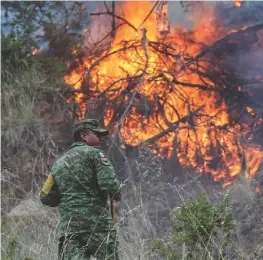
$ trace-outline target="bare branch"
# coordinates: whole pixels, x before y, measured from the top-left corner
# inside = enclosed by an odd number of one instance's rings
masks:
[[[114,17],[118,19],[123,21],[124,22],[132,28],[137,32],[138,31],[134,25],[133,25],[124,18],[111,12],[100,12],[98,13],[90,13],[91,16],[96,16],[105,15],[109,15]]]
[[[151,138],[140,144],[143,145],[143,143],[148,144],[148,143],[152,143],[156,141],[167,134],[171,132],[175,131],[176,128],[178,128],[180,123],[182,123],[187,122],[190,115],[186,115],[186,116],[180,119],[174,123],[169,127],[165,130],[154,136],[154,137]],[[191,116],[193,116],[197,114],[203,107],[204,106],[202,106],[195,110],[196,111],[191,112]]]
[[[93,45],[97,45],[104,41],[107,37],[112,36],[113,32],[115,33],[117,30],[118,29],[126,23],[122,23],[117,26],[113,28],[115,29],[113,30],[107,34],[100,40]]]
[[[156,8],[160,1],[156,1],[156,2],[152,8],[149,13],[142,22],[138,28],[139,30],[141,27],[147,20],[153,12],[155,8]]]
[[[108,6],[107,7],[107,3],[108,2],[104,1],[104,5],[106,8],[107,12],[110,12]]]

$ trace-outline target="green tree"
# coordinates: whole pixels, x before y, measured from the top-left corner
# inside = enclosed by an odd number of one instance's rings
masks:
[[[72,53],[72,49],[77,50],[82,46],[83,40],[83,36],[82,32],[84,27],[88,25],[90,21],[85,5],[81,2],[53,2],[47,1],[31,2],[6,2],[8,1],[2,3],[1,9],[4,14],[2,17],[2,34],[6,34],[11,33],[15,37],[27,42],[33,43],[39,48],[46,47],[53,56],[57,56],[63,59],[70,60],[73,58]]]

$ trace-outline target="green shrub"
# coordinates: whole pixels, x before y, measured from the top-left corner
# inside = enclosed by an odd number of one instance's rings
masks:
[[[230,201],[229,196],[225,196],[220,202],[219,205],[215,206],[206,200],[205,194],[203,194],[196,200],[185,203],[183,206],[173,210],[172,221],[171,239],[167,241],[155,240],[153,242],[154,248],[159,255],[167,260],[188,259],[232,259],[235,251],[231,240],[231,232],[235,226],[233,222],[233,219],[230,207]]]

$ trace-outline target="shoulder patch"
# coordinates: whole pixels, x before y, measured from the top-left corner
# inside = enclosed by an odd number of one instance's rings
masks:
[[[54,179],[52,175],[49,175],[46,181],[43,186],[42,191],[44,194],[48,195],[54,184]]]

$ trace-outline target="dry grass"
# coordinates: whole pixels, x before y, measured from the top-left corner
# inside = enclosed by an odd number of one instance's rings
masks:
[[[57,146],[54,143],[54,136],[59,136],[58,132],[61,122],[66,122],[70,120],[65,113],[69,106],[63,99],[59,90],[60,85],[47,79],[38,69],[33,66],[29,68],[13,75],[13,77],[2,82],[2,117],[1,134],[2,152],[1,156],[2,162],[2,206],[3,210],[9,212],[14,205],[15,205],[29,193],[35,192],[42,181],[49,172],[49,166],[58,154]]]
[[[169,229],[171,225],[170,218],[170,214],[173,207],[170,201],[174,201],[177,206],[182,206],[191,196],[191,190],[198,195],[204,188],[199,184],[192,182],[180,186],[176,184],[171,185],[159,183],[159,187],[145,188],[145,183],[128,184],[124,189],[122,202],[117,205],[117,213],[118,219],[117,226],[120,244],[119,249],[120,259],[127,260],[133,260],[138,259],[142,260],[159,259],[159,258],[152,249],[151,242],[153,238],[165,239],[169,238]],[[25,257],[36,260],[47,260],[56,259],[57,251],[57,229],[58,213],[56,209],[50,209],[39,204],[37,196],[34,195],[21,207],[10,212],[8,217],[3,218],[4,223],[2,235],[2,251],[5,252],[8,243],[14,238],[18,243],[15,258],[5,258],[12,260],[26,259]],[[251,229],[241,234],[241,229],[245,227],[246,223],[255,221],[259,224],[258,220],[262,222],[262,213],[256,205],[259,201],[259,197],[253,192],[252,187],[248,192],[248,186],[240,182],[226,190],[222,190],[212,189],[207,192],[216,192],[219,199],[227,192],[233,197],[234,214],[244,217],[236,219],[237,227],[234,236],[235,244],[241,253],[246,256],[244,259],[262,259],[263,254],[262,233],[262,225],[257,226],[257,230]],[[258,253],[258,258],[252,253],[257,249]],[[236,259],[237,258],[224,258],[225,260]],[[149,198],[154,195],[154,200]],[[182,194],[186,193],[189,197]],[[214,199],[212,195],[209,197]],[[23,207],[27,209],[23,211]],[[199,187],[199,192],[196,187]],[[249,213],[246,211],[250,209]]]

